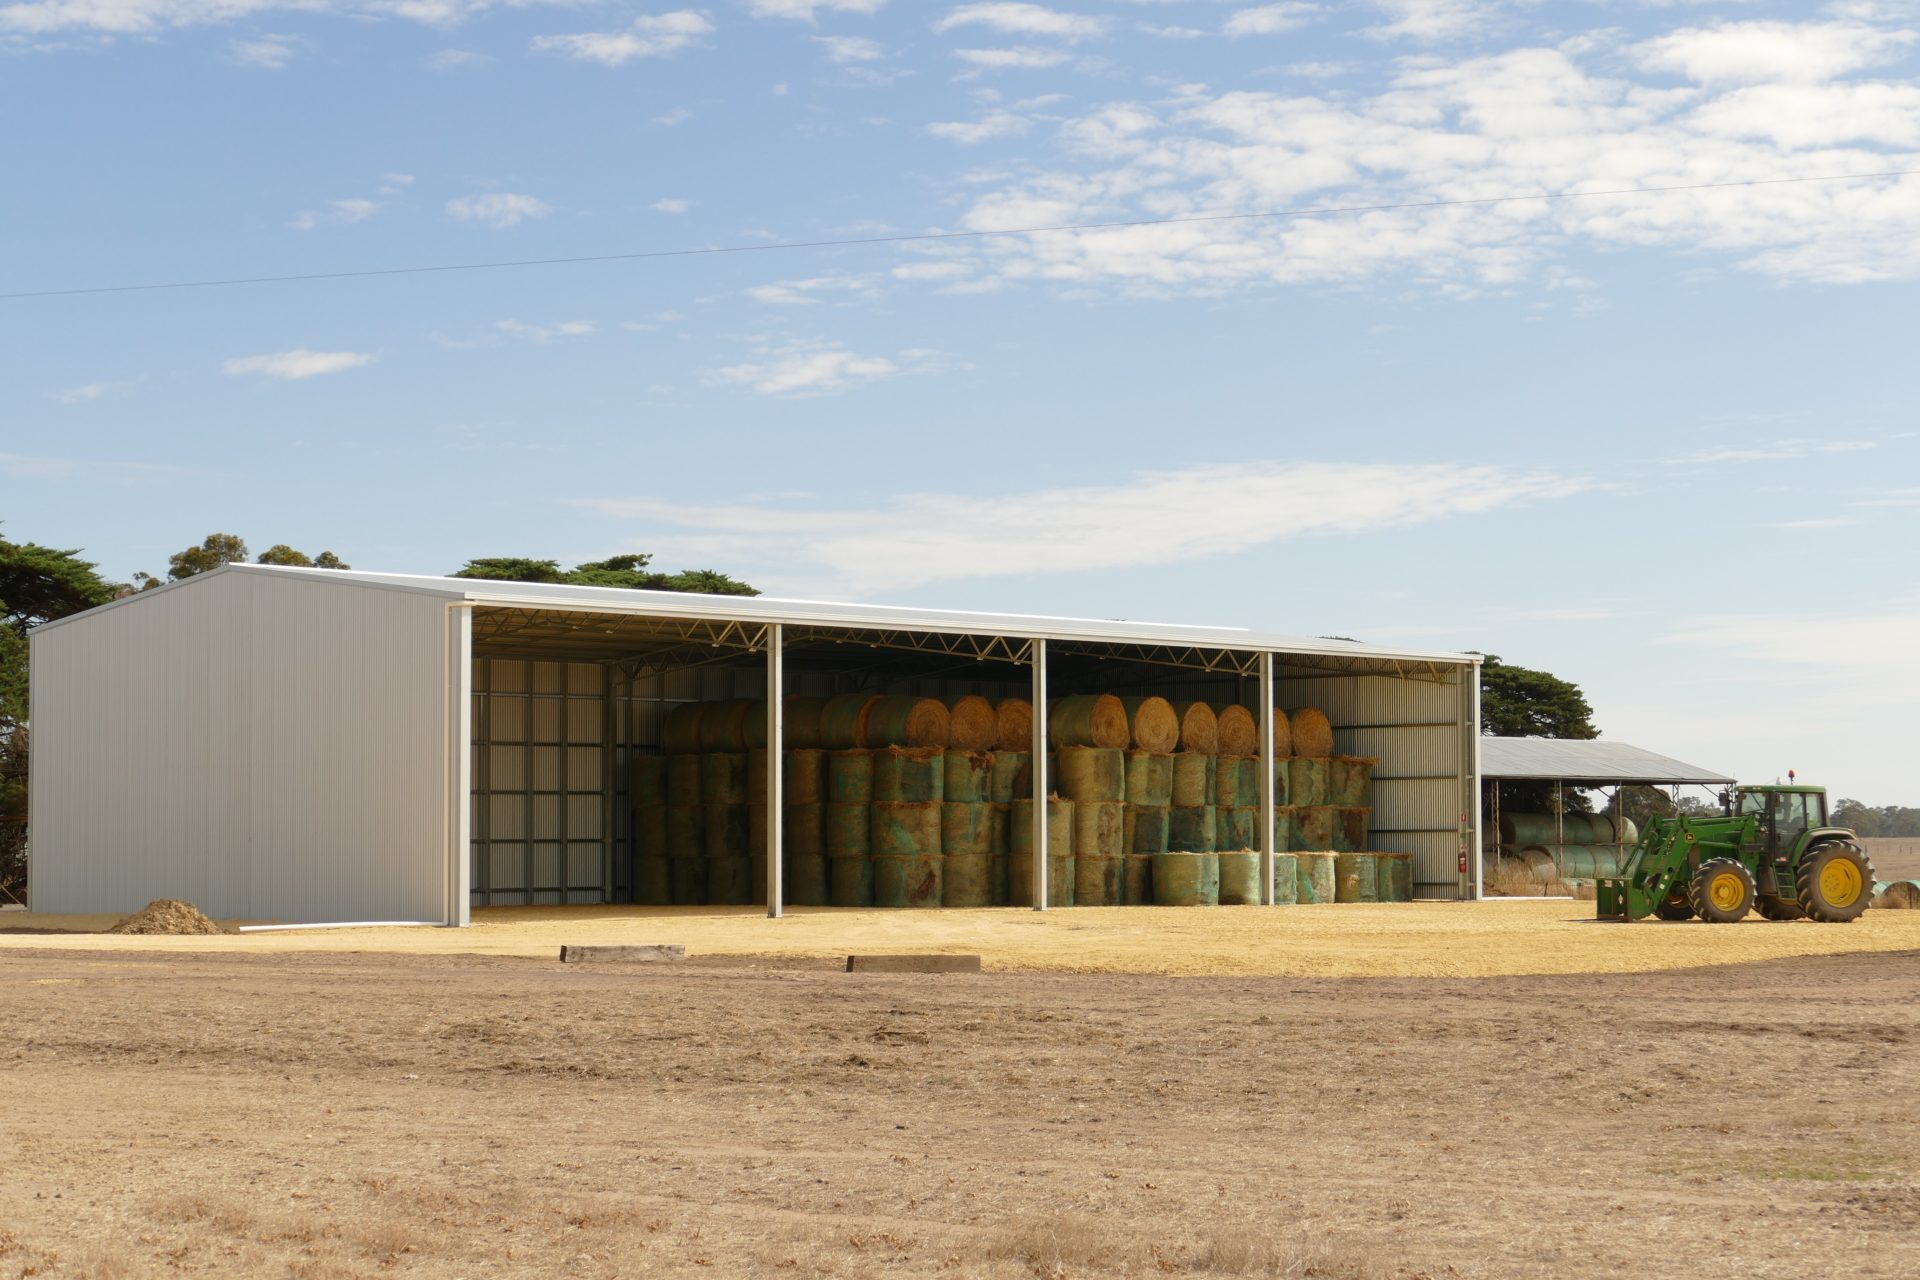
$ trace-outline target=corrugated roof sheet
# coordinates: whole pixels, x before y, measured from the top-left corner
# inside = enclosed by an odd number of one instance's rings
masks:
[[[1585,781],[1603,783],[1733,785],[1734,778],[1625,743],[1603,740],[1566,740],[1526,737],[1483,737],[1480,744],[1481,774],[1486,778]]]

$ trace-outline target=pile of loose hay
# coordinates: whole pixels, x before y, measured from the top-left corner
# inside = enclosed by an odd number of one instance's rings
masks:
[[[144,908],[122,919],[109,929],[110,933],[144,935],[222,935],[228,931],[207,917],[193,903],[169,899],[156,899]]]

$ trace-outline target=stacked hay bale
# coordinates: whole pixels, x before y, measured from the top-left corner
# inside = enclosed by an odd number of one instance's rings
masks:
[[[1377,762],[1374,758],[1347,756],[1332,756],[1328,763],[1328,802],[1335,811],[1333,822],[1334,850],[1345,852],[1364,851],[1368,845],[1372,802],[1372,774]]]
[[[933,746],[908,747],[886,746],[873,749],[872,792],[870,835],[874,905],[884,907],[924,907],[941,905],[943,880],[942,817],[946,763],[946,748]]]
[[[1213,708],[1202,702],[1176,703],[1174,709],[1179,724],[1178,749],[1172,760],[1167,852],[1156,856],[1153,863],[1154,900],[1161,905],[1213,905],[1219,901],[1219,861],[1215,850],[1218,720]]]
[[[1259,817],[1259,758],[1248,754],[1227,754],[1224,749],[1215,762],[1216,846],[1220,864],[1220,901],[1222,905],[1257,905],[1262,901],[1259,886],[1259,855],[1255,847]],[[1247,745],[1237,736],[1231,740],[1234,746]]]
[[[666,758],[659,755],[635,756],[630,763],[628,792],[632,816],[632,835],[635,858],[634,901],[642,905],[667,905],[671,903],[671,880],[666,834]]]
[[[1048,736],[1054,752],[1060,794],[1072,803],[1073,904],[1085,906],[1113,906],[1122,904],[1125,873],[1125,838],[1126,752],[1132,732],[1125,706],[1118,697],[1106,694],[1073,696],[1059,700],[1049,707]]]
[[[827,858],[829,903],[837,907],[871,907],[874,903],[870,835],[873,788],[873,754],[865,747],[843,747],[826,750],[827,774],[826,802],[823,807],[823,850]]]
[[[1014,841],[1023,840],[1031,847],[1031,811],[1025,814],[1026,829],[1022,835],[1012,807],[1033,795],[1031,761],[1032,707],[1025,699],[1007,698],[995,705],[996,741],[989,772],[988,793],[991,852],[992,906],[1031,905],[1020,896],[1030,897],[1031,860],[1025,864],[1025,881],[1013,865]]]
[[[706,903],[708,872],[702,775],[702,756],[696,751],[665,756],[666,802],[663,818],[663,834],[669,866],[670,902],[675,905],[698,905]]]
[[[1056,795],[1047,797],[1047,906],[1071,906],[1075,904],[1074,803]],[[1008,866],[1009,900],[1010,905],[1028,907],[1036,905],[1032,891],[1034,848],[1032,838],[1034,797],[1014,799],[1010,805],[1009,851]]]
[[[1179,722],[1171,703],[1160,697],[1123,698],[1129,722],[1130,746],[1126,754],[1122,842],[1123,868],[1121,902],[1126,905],[1152,904],[1151,871],[1153,857],[1168,850],[1168,816],[1171,803],[1173,753],[1179,742]]]
[[[941,813],[941,851],[944,861],[941,905],[957,907],[986,907],[994,904],[994,820],[989,798],[995,756],[990,752],[950,745],[945,754],[943,799]]]
[[[1290,782],[1290,758],[1293,750],[1290,719],[1283,709],[1276,707],[1270,710],[1273,739],[1273,779],[1274,829],[1272,834],[1273,864],[1273,900],[1276,905],[1291,905],[1300,901],[1297,876],[1297,818],[1291,803]]]

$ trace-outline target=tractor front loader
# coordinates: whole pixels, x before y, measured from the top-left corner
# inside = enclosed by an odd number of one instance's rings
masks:
[[[1809,919],[1834,923],[1850,922],[1866,910],[1874,881],[1873,869],[1851,830],[1828,826],[1825,788],[1797,786],[1751,786],[1728,796],[1725,815],[1650,817],[1620,876],[1597,879],[1597,918],[1628,921],[1655,915],[1664,920],[1700,919],[1710,923],[1734,923],[1755,910],[1770,921]]]

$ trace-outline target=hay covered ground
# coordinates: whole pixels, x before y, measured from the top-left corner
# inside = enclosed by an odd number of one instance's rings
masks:
[[[1666,973],[1475,978],[1166,977],[1118,974],[845,975],[825,960],[696,960],[670,965],[561,965],[548,958],[230,949],[234,939],[132,939],[148,949],[17,945],[0,949],[0,1276],[576,1277],[1073,1278],[1189,1276],[1438,1277],[1902,1277],[1919,1273],[1920,966],[1912,953],[1811,957]]]
[[[0,916],[0,947],[45,946],[88,950],[145,949],[274,953],[375,951],[394,953],[552,957],[562,944],[683,943],[691,954],[823,959],[860,951],[980,952],[988,970],[1212,976],[1471,977],[1577,973],[1630,973],[1811,955],[1920,950],[1920,911],[1871,911],[1854,924],[1770,923],[1755,917],[1732,927],[1646,921],[1628,925],[1595,922],[1591,902],[1505,900],[1477,903],[1299,906],[1284,908],[1080,908],[1039,913],[1018,909],[917,911],[796,910],[776,922],[756,908],[555,907],[480,910],[471,929],[348,929],[186,938],[129,938],[91,933],[50,934],[36,930],[104,930],[114,917]]]

